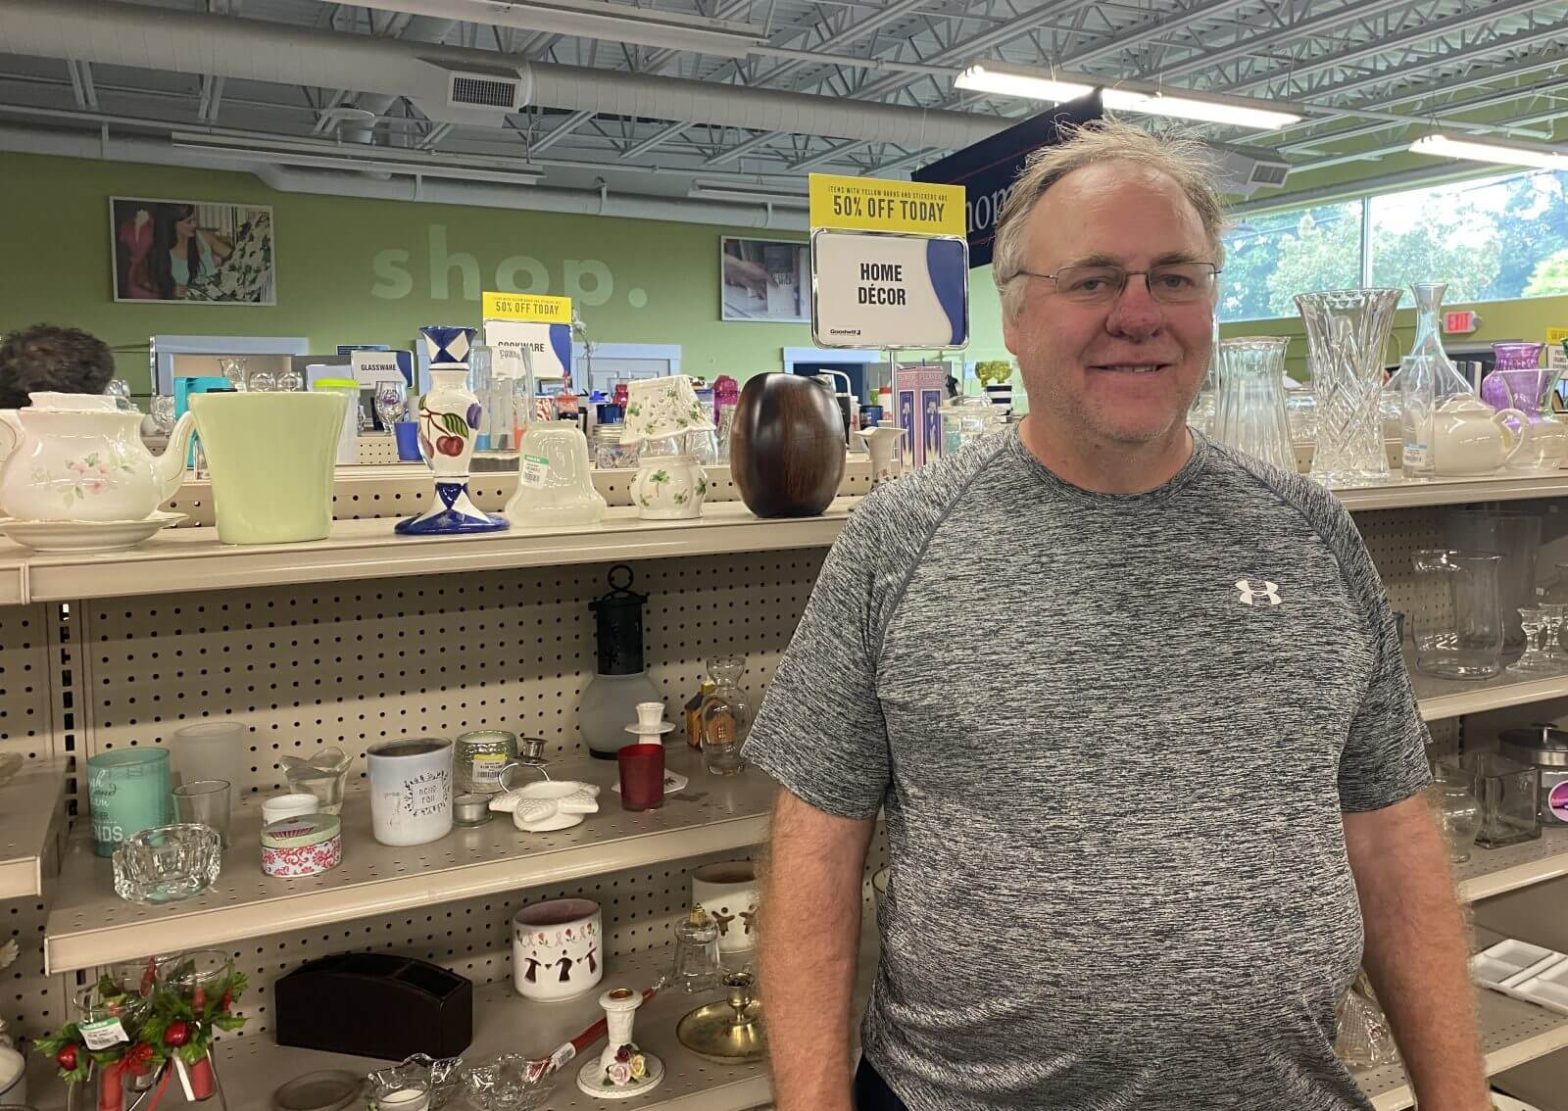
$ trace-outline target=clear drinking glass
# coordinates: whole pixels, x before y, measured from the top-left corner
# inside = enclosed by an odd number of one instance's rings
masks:
[[[172,790],[176,822],[204,825],[218,832],[223,847],[227,848],[230,843],[229,832],[231,813],[231,784],[223,780],[199,780],[186,782]]]
[[[247,378],[247,388],[254,392],[273,392],[277,390],[277,380],[275,375],[269,371],[259,370],[250,373]]]
[[[1274,337],[1247,337],[1224,341],[1219,345],[1220,385],[1212,438],[1277,468],[1294,474],[1296,467],[1282,384],[1287,339]]]
[[[219,357],[220,371],[232,387],[238,391],[245,391],[247,381],[247,360],[239,357]]]
[[[1416,611],[1414,625],[1417,670],[1445,679],[1481,680],[1500,674],[1504,633],[1498,579],[1502,556],[1442,549],[1422,549],[1415,554],[1414,569],[1428,583],[1446,588],[1450,603],[1447,614],[1434,617],[1432,609]]]
[[[407,387],[405,382],[400,378],[396,380],[377,381],[373,393],[373,400],[377,415],[386,431],[390,434],[395,423],[407,419]]]
[[[1309,347],[1309,370],[1317,406],[1317,436],[1310,476],[1327,486],[1358,486],[1387,482],[1391,477],[1385,448],[1380,404],[1383,384],[1383,353],[1402,291],[1397,289],[1353,289],[1302,294],[1294,297],[1306,328]]]
[[[1437,809],[1441,827],[1448,845],[1450,863],[1462,863],[1469,860],[1476,837],[1482,823],[1482,809],[1472,790],[1472,776],[1461,768],[1452,764],[1439,762],[1434,769],[1433,799]]]

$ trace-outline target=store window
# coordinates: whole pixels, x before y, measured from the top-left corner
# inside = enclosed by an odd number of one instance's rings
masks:
[[[1247,215],[1235,221],[1226,234],[1227,262],[1221,281],[1219,316],[1225,322],[1294,316],[1296,292],[1367,285],[1406,288],[1405,306],[1411,303],[1407,288],[1418,281],[1448,281],[1447,302],[1453,303],[1568,295],[1568,172],[1541,170],[1422,188],[1336,204]]]
[[[1358,287],[1361,283],[1360,242],[1364,202],[1360,200],[1248,216],[1234,223],[1225,234],[1226,260],[1221,279],[1219,318],[1224,322],[1292,316],[1297,312],[1292,296],[1305,291]]]

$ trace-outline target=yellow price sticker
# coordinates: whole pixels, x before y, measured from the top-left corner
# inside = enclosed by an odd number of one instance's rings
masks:
[[[959,236],[966,235],[966,200],[964,186],[815,174],[809,176],[810,223],[813,228]]]
[[[1568,327],[1555,327],[1547,329],[1546,336],[1546,341],[1549,346],[1559,346],[1564,340],[1568,340]]]
[[[490,292],[482,294],[482,319],[489,321],[538,322],[547,323],[570,323],[572,318],[571,298],[560,296]]]

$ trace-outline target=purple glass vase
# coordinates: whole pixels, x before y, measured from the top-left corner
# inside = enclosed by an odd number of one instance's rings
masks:
[[[1532,421],[1537,421],[1549,401],[1549,394],[1556,380],[1556,372],[1538,367],[1545,344],[1536,342],[1493,343],[1495,367],[1482,381],[1480,393],[1483,400],[1496,411],[1514,407],[1528,414]]]

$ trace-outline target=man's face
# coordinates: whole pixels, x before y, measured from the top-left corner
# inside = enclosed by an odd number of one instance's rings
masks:
[[[1050,434],[1087,443],[1145,444],[1178,432],[1206,373],[1212,342],[1214,299],[1212,293],[1193,303],[1169,304],[1152,298],[1143,275],[1132,275],[1120,296],[1106,304],[1078,304],[1061,295],[1052,281],[1028,278],[1017,318],[1004,316],[1005,344],[1018,358],[1033,413],[1041,413]],[[1216,261],[1198,214],[1177,185],[1163,175],[1129,162],[1110,162],[1075,170],[1058,181],[1041,197],[1028,218],[1023,269],[1044,275],[1082,263],[1111,263],[1135,272],[1163,263]]]

